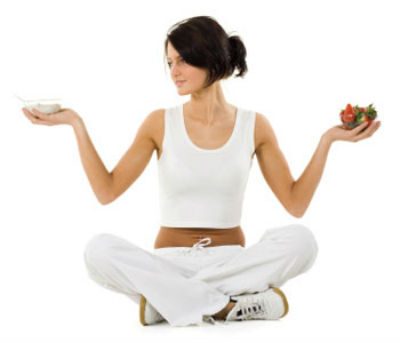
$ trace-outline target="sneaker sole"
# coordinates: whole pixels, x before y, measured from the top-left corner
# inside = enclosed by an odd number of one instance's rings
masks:
[[[289,306],[288,301],[285,295],[280,289],[276,287],[272,287],[273,291],[279,295],[280,295],[283,301],[284,305],[284,312],[282,316],[279,318],[283,318],[287,314],[289,310]]]
[[[147,301],[145,297],[142,295],[141,294],[140,303],[140,307],[139,316],[141,324],[145,326],[148,325],[145,321],[145,310]]]

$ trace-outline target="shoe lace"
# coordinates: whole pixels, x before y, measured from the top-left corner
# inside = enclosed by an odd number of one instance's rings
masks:
[[[236,316],[237,320],[258,319],[263,319],[265,315],[266,311],[265,305],[262,301],[261,303],[255,301],[249,297],[250,298],[245,298],[240,300],[239,306],[239,310],[236,310]]]

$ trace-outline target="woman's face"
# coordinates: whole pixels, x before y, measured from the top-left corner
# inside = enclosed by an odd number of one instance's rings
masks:
[[[171,74],[171,78],[178,90],[179,94],[184,95],[193,93],[202,89],[204,85],[206,78],[207,74],[206,70],[191,65],[184,61],[179,54],[174,48],[170,42],[168,42],[167,49],[167,60]],[[184,80],[184,83],[175,83],[179,80]]]

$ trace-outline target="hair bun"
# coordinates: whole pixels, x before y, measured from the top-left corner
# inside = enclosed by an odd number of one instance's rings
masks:
[[[236,69],[240,72],[233,76],[242,78],[247,71],[246,59],[246,50],[241,38],[237,35],[229,36],[219,23],[214,18],[207,16],[196,16],[184,20],[175,24],[169,30],[164,43],[165,55],[167,55],[167,47],[169,42],[173,47],[186,62],[193,66],[207,70],[207,78],[205,82],[205,87],[209,86],[216,81],[227,78],[233,74]]]

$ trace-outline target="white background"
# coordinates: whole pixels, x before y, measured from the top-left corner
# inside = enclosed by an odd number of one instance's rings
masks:
[[[400,80],[398,38],[400,30],[399,11],[394,1],[170,1],[31,1],[13,0],[0,3],[1,62],[0,67],[0,160],[0,338],[8,342],[70,342],[70,338],[96,338],[97,342],[144,340],[156,338],[166,341],[202,340],[210,337],[244,342],[258,337],[269,340],[336,341],[338,337],[370,338],[399,336],[397,311],[400,307],[399,253],[399,123],[398,97]],[[269,118],[295,180],[299,178],[309,162],[323,133],[339,122],[339,112],[346,104],[375,105],[382,126],[371,138],[354,143],[340,141],[332,145],[320,184],[305,215],[297,219],[285,211],[264,180],[255,159],[250,175],[243,210],[242,224],[248,246],[257,242],[266,229],[298,222],[308,226],[316,236],[319,246],[319,256],[310,271],[289,281],[282,288],[289,300],[290,313],[281,321],[234,323],[228,327],[214,326],[173,328],[168,325],[145,327],[140,325],[137,305],[124,296],[102,288],[88,278],[83,258],[86,242],[95,235],[104,232],[121,236],[150,251],[159,228],[158,186],[156,153],[139,179],[116,201],[104,207],[97,202],[81,163],[74,133],[70,126],[34,126],[23,114],[14,93],[27,98],[63,98],[62,106],[75,109],[83,119],[95,147],[110,172],[132,142],[141,123],[150,111],[188,101],[190,96],[179,96],[163,61],[163,44],[167,31],[175,22],[196,15],[211,15],[229,32],[239,34],[247,49],[248,74],[244,78],[230,79],[222,83],[227,102],[260,112]]]

